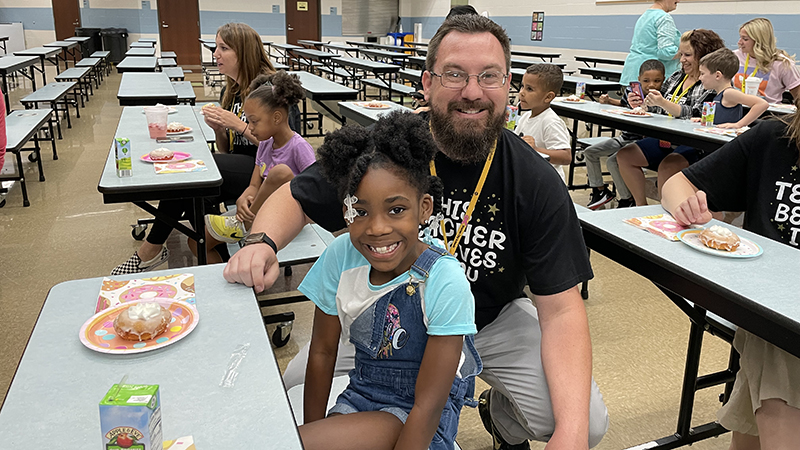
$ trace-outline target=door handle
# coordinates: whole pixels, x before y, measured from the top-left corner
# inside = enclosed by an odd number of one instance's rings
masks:
[[[168,24],[162,24],[163,29],[164,28],[168,28]]]
[[[293,31],[294,29],[293,27],[289,26],[287,28],[288,31]]]

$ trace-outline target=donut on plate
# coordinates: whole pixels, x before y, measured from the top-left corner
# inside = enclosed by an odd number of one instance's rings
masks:
[[[171,316],[168,310],[155,302],[141,302],[133,305],[123,310],[115,319],[113,325],[116,333],[121,339],[137,341],[149,340],[154,338],[165,331],[171,320]]]
[[[722,250],[732,252],[738,248],[741,242],[739,237],[727,228],[720,226],[714,225],[703,230],[699,235],[700,241],[706,246],[713,249]]]

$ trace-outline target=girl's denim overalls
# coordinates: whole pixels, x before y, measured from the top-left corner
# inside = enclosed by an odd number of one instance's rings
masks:
[[[338,398],[336,404],[328,413],[350,413],[364,411],[386,411],[396,416],[404,423],[414,403],[416,381],[428,338],[427,329],[424,323],[420,283],[424,282],[435,261],[447,254],[442,248],[431,247],[422,253],[411,268],[412,277],[408,283],[403,283],[382,297],[355,319],[350,328],[350,341],[355,345],[355,368],[351,370],[349,386]],[[461,408],[466,404],[473,407],[477,404],[473,398],[476,375],[481,372],[482,366],[478,353],[475,349],[473,336],[465,336],[460,366],[441,416],[438,428],[429,448],[435,450],[453,449]]]

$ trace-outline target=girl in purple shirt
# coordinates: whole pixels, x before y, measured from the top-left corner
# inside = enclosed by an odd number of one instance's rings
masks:
[[[222,262],[221,256],[214,248],[222,242],[235,243],[244,237],[261,205],[275,190],[301,172],[315,161],[315,153],[310,144],[289,127],[289,108],[304,98],[304,91],[298,78],[283,71],[270,75],[262,75],[255,79],[251,85],[249,94],[243,106],[248,122],[248,129],[260,142],[256,156],[254,169],[248,186],[236,201],[237,210],[221,215],[205,215],[208,264]]]

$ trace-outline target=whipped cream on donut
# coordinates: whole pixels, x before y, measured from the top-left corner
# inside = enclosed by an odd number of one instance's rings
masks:
[[[132,306],[128,309],[128,314],[131,319],[136,320],[147,320],[155,318],[161,315],[161,307],[158,303],[152,302],[141,302],[143,303],[138,303]]]
[[[714,226],[709,227],[709,231],[713,233],[715,233],[721,236],[726,237],[732,236],[733,234],[729,229],[721,226],[716,225],[712,225]]]

